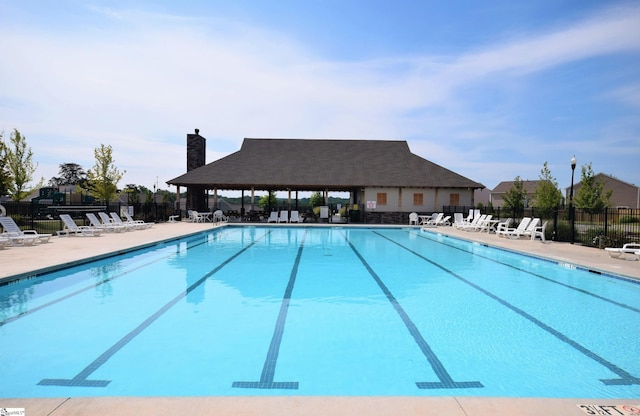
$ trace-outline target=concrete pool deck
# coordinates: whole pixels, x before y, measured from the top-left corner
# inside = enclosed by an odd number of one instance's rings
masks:
[[[0,408],[25,408],[25,415],[165,415],[183,414],[188,415],[367,415],[445,415],[449,416],[536,415],[634,414],[621,412],[624,405],[640,406],[640,399],[554,399],[522,398],[448,397],[333,397],[278,396],[274,397],[113,397],[25,399],[0,398]],[[123,233],[110,233],[97,237],[52,237],[51,242],[30,247],[11,247],[0,251],[0,280],[10,280],[11,275],[29,276],[70,263],[78,263],[90,258],[110,255],[137,247],[212,229],[212,223],[158,223],[152,229]],[[461,231],[450,227],[438,227],[428,231],[546,258],[596,272],[616,274],[640,279],[640,262],[610,258],[604,250],[563,243],[503,239],[491,234]],[[599,414],[597,408],[580,408],[579,405],[604,406]]]

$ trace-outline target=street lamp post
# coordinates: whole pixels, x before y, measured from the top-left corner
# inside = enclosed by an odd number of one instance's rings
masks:
[[[573,199],[574,177],[574,173],[576,165],[576,159],[574,154],[571,160],[571,167],[572,171],[571,182],[570,194],[569,207],[569,212],[571,227],[571,232],[570,243],[574,245],[575,225],[575,215],[573,203]]]

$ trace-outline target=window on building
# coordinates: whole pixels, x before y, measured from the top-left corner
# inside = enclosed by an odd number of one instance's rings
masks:
[[[450,201],[449,205],[452,206],[459,206],[460,204],[460,195],[458,194],[450,194]]]
[[[413,205],[416,206],[422,206],[423,204],[423,193],[414,193],[413,196]]]
[[[387,193],[377,193],[377,205],[386,205],[387,203]]]

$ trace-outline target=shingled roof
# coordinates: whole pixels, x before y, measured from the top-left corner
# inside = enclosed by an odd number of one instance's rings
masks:
[[[349,190],[360,187],[391,187],[484,188],[483,184],[478,183],[411,153],[407,141],[351,140],[298,139],[267,139],[245,138],[240,150],[218,160],[188,172],[167,182],[171,185],[182,186],[202,186],[212,189],[247,189],[282,190],[286,189],[307,191],[322,190]]]

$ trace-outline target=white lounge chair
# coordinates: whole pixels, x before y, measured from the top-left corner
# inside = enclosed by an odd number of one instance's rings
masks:
[[[495,229],[496,234],[499,234],[507,230],[511,224],[512,220],[513,222],[512,218],[507,218],[506,220],[497,223],[496,230]]]
[[[517,232],[519,233],[524,232],[531,221],[531,217],[523,217],[522,219],[516,228],[508,228],[508,227],[504,229],[499,231],[497,229],[496,234],[500,237],[504,237],[513,232]]]
[[[62,221],[64,225],[62,230],[57,232],[58,236],[66,235],[67,236],[73,235],[88,236],[101,236],[101,230],[94,227],[86,226],[80,226],[76,224],[72,217],[68,214],[60,214],[59,216]]]
[[[140,229],[145,229],[150,228],[156,223],[152,222],[147,222],[140,220],[136,220],[132,218],[130,214],[126,211],[124,211],[123,214],[124,215],[126,219],[125,223],[130,223],[137,224]],[[176,217],[178,216],[173,216]]]
[[[455,228],[461,229],[465,229],[468,227],[475,227],[482,217],[480,214],[479,216],[473,217],[472,217],[470,221],[468,216],[462,223],[458,223]],[[470,211],[470,216],[472,216],[472,211]]]
[[[103,212],[99,212],[98,214],[100,218],[102,223],[106,225],[120,226],[121,227],[126,231],[131,231],[136,229],[135,225],[129,224],[124,224],[120,219],[120,223],[116,222],[112,216],[107,215],[107,213]],[[118,218],[119,220],[119,215]]]
[[[418,222],[419,218],[417,213],[415,212],[413,212],[409,214],[409,225],[418,225]]]
[[[302,217],[299,216],[299,212],[294,210],[291,211],[291,215],[290,222],[293,223],[299,223],[303,222],[303,221]]]
[[[287,210],[283,210],[281,211],[277,221],[279,223],[287,223],[289,219],[289,214]]]
[[[605,251],[608,253],[611,258],[628,259],[627,255],[631,255],[633,260],[640,259],[640,243],[625,243],[622,248],[609,247],[605,247]]]
[[[320,220],[329,220],[329,207],[327,206],[321,206],[320,209],[320,216],[319,214]]]
[[[10,239],[6,237],[0,236],[0,249],[4,249],[6,246],[10,245]]]
[[[496,224],[497,220],[492,220],[492,214],[487,214],[489,215],[485,215],[484,219],[482,221],[478,221],[478,222],[475,227],[467,230],[469,231],[473,231],[480,232],[487,231],[488,234],[491,231],[492,227],[492,225]]]
[[[271,223],[272,222],[277,223],[278,221],[278,214],[276,211],[272,211],[269,216],[267,220],[267,223]]]
[[[463,217],[463,213],[454,213],[454,221],[452,225],[457,228],[460,224],[463,224],[465,220]]]
[[[524,237],[530,237],[540,222],[540,218],[533,218],[524,230],[517,230],[510,232],[506,234],[507,237],[512,239]]]
[[[122,225],[128,227],[129,230],[139,230],[144,228],[147,227],[143,225],[132,221],[131,222],[127,221],[123,221],[120,217],[116,212],[110,212],[111,219],[111,223],[118,225]],[[104,218],[103,221],[104,223]]]
[[[434,213],[433,215],[432,213],[432,218],[428,220],[423,224],[426,226],[435,226],[439,224],[439,222],[441,222],[444,216],[444,214],[442,213]]]
[[[536,226],[534,230],[532,231],[531,236],[531,240],[533,241],[537,238],[539,237],[542,242],[546,242],[545,235],[545,230],[548,223],[548,221],[544,221],[541,226]]]
[[[474,215],[474,211],[472,208],[469,212],[467,217],[463,218],[461,222],[458,222],[458,226],[465,226],[469,224],[474,221],[474,219],[478,218],[481,215],[475,216]]]
[[[476,231],[478,228],[483,226],[484,222],[487,217],[487,214],[482,214],[481,216],[475,217],[471,223],[465,226],[461,227],[462,230],[469,231]]]
[[[213,221],[214,223],[227,222],[228,222],[228,216],[225,216],[222,210],[217,210],[213,212],[213,217],[212,215]]]
[[[110,223],[105,224],[98,219],[94,213],[89,212],[85,214],[89,220],[92,227],[102,230],[110,232],[122,232],[126,231],[126,227]]]
[[[6,216],[0,216],[0,224],[3,227],[4,231],[2,235],[10,240],[10,244],[32,245],[36,242],[43,243],[47,243],[53,234],[40,234],[34,230],[21,230],[12,217]]]

